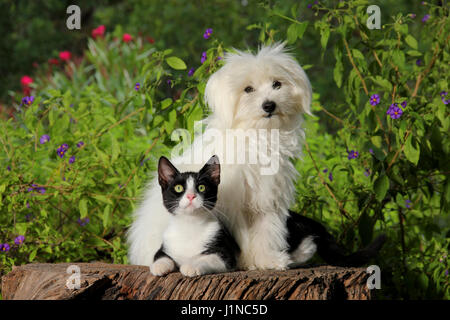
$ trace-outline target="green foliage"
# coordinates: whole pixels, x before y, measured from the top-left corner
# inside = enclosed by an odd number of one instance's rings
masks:
[[[105,38],[89,39],[81,61],[69,61],[59,68],[40,67],[35,75],[36,99],[30,106],[15,104],[15,118],[0,122],[0,243],[10,243],[11,250],[0,253],[0,273],[6,273],[15,265],[36,261],[52,262],[100,260],[126,264],[125,232],[132,219],[132,214],[160,155],[166,154],[178,143],[170,138],[176,128],[186,128],[193,134],[193,122],[206,116],[203,97],[206,80],[220,65],[225,48],[239,47],[243,38],[253,45],[286,40],[310,77],[314,89],[313,116],[306,119],[306,136],[304,156],[295,163],[301,175],[297,185],[298,199],[294,209],[323,222],[343,246],[353,251],[368,244],[381,232],[387,233],[388,241],[377,260],[382,272],[382,289],[379,298],[450,298],[448,249],[450,245],[449,119],[448,109],[439,93],[449,90],[448,6],[422,5],[432,17],[426,22],[411,18],[408,12],[382,7],[382,30],[368,30],[366,26],[368,1],[359,0],[312,5],[292,3],[274,6],[262,5],[245,8],[251,18],[258,12],[262,18],[243,20],[248,28],[237,31],[202,24],[195,35],[187,28],[177,28],[174,22],[183,9],[174,5],[165,7],[162,16],[173,18],[154,46],[138,35],[128,44],[120,40],[124,29],[119,25],[113,30],[109,26]],[[129,19],[135,27],[145,13],[143,2],[136,0]],[[96,20],[125,22],[107,7],[96,12]],[[397,120],[386,113],[394,102],[404,111]],[[201,34],[208,27],[214,27],[214,36],[206,41]],[[180,36],[193,38],[182,48],[175,48]],[[57,155],[57,149],[65,142],[69,147],[62,158]],[[25,244],[12,244],[18,235],[25,235]],[[204,64],[198,63],[201,51],[208,53]],[[370,104],[373,94],[379,95],[380,103]],[[46,133],[51,140],[41,145],[40,138]],[[188,5],[184,12],[191,16],[195,10]],[[146,24],[162,24],[164,20],[159,18]],[[180,33],[174,38],[167,37],[175,29]],[[198,65],[191,78],[187,70]],[[129,5],[121,3],[125,12]],[[226,23],[221,17],[217,23]]]

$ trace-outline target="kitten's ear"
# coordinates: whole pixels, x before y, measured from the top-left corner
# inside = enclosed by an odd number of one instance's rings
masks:
[[[158,180],[159,184],[163,187],[167,187],[170,182],[174,177],[175,175],[179,174],[179,172],[166,157],[162,156],[159,160],[158,167]]]
[[[220,182],[220,164],[219,159],[217,155],[215,155],[211,157],[200,171],[200,175],[205,174],[209,175],[214,182],[215,182],[217,186]]]

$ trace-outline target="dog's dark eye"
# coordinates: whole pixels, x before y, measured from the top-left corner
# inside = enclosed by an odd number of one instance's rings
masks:
[[[280,84],[282,83],[278,81],[274,81],[272,86],[274,90],[275,89],[280,89],[282,84]]]
[[[243,90],[247,93],[250,93],[254,91],[254,88],[250,86],[248,86]]]

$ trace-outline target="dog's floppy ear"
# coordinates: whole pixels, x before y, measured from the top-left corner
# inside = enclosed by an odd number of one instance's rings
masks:
[[[309,80],[306,74],[299,64],[292,58],[288,59],[289,68],[285,71],[287,71],[294,83],[296,90],[298,91],[299,103],[298,107],[300,111],[309,115],[312,115],[311,111],[312,91],[311,85]]]
[[[218,119],[226,127],[230,128],[234,117],[236,98],[231,88],[227,65],[225,65],[210,77],[206,85],[205,92],[205,100],[212,112],[212,116]]]
[[[261,49],[262,54],[272,55],[276,57],[279,62],[281,62],[281,65],[285,72],[287,73],[288,77],[294,86],[297,91],[293,93],[298,97],[298,111],[311,115],[312,88],[309,80],[306,74],[299,64],[288,51],[284,43],[277,43],[272,46]]]

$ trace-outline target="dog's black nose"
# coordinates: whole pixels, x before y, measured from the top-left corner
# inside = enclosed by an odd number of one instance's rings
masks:
[[[276,107],[276,103],[272,101],[267,101],[263,103],[262,107],[264,111],[268,113],[272,113],[275,109]]]

